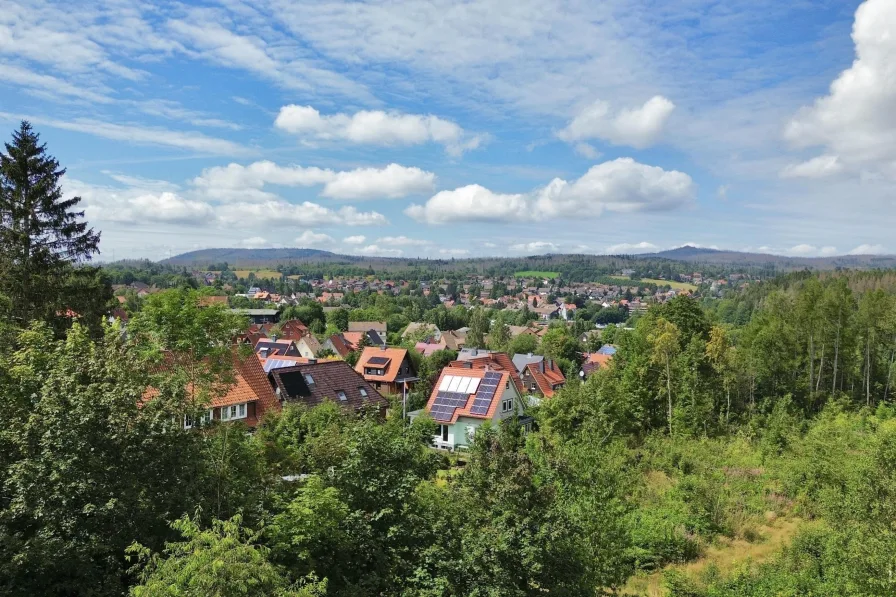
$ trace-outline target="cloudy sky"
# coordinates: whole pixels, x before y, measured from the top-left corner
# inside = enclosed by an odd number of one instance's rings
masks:
[[[0,0],[0,121],[5,139],[23,117],[31,121],[68,171],[64,190],[81,196],[90,222],[102,232],[103,258],[161,257],[199,248],[297,246],[360,254],[423,256],[521,255],[552,252],[633,253],[690,245],[805,255],[896,252],[896,0],[623,0],[554,2],[549,0],[338,2],[307,0],[177,2]]]

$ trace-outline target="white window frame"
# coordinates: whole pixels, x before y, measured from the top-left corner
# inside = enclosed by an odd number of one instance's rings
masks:
[[[502,413],[510,412],[514,410],[514,401],[512,397],[508,398],[502,400]]]
[[[367,398],[369,394],[366,389],[367,388],[362,387],[359,387],[358,389],[360,394],[363,398]]]
[[[347,396],[345,392],[341,390],[337,390],[337,397],[338,397],[340,401],[347,401]]]
[[[243,419],[247,418],[247,402],[235,404],[221,407],[221,420],[228,421]]]

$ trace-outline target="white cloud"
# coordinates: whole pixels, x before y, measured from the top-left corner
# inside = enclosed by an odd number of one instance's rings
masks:
[[[0,78],[6,83],[12,83],[33,89],[50,96],[65,96],[97,103],[110,103],[114,100],[101,91],[86,88],[49,75],[37,73],[9,64],[0,64]]]
[[[412,205],[404,212],[415,220],[436,224],[458,221],[528,221],[549,218],[571,218],[580,219],[598,216],[604,211],[629,213],[633,212],[672,209],[686,205],[692,201],[695,189],[692,179],[684,173],[641,164],[630,158],[621,158],[591,167],[580,179],[570,182],[557,178],[544,187],[527,194],[500,194],[478,185],[470,185],[453,190],[439,192],[423,205]]]
[[[807,244],[800,244],[795,246],[794,246],[787,250],[788,254],[803,256],[814,254],[818,251],[817,247]]]
[[[352,199],[401,198],[412,194],[431,191],[434,185],[435,175],[415,167],[405,167],[394,163],[382,168],[359,168],[354,170],[338,172],[328,169],[292,165],[281,166],[269,161],[259,161],[246,166],[234,163],[218,167],[208,168],[193,180],[193,184],[207,195],[224,201],[257,200],[263,201],[275,198],[274,194],[263,190],[266,184],[299,187],[325,185],[320,195],[336,199]]]
[[[822,256],[833,256],[837,254],[837,248],[834,246],[825,246],[820,249],[819,254]]]
[[[556,134],[559,138],[569,142],[573,142],[588,139],[602,139],[617,145],[626,145],[637,148],[645,148],[656,142],[675,107],[671,101],[661,96],[654,96],[639,108],[624,109],[612,115],[609,102],[598,100],[587,107],[580,113],[563,129]]]
[[[494,248],[498,247],[498,245],[494,243],[490,242],[485,242],[483,246],[487,248]]]
[[[389,236],[379,238],[375,241],[378,245],[401,246],[428,246],[434,243],[430,241],[410,238],[405,236]]]
[[[404,252],[400,249],[393,249],[381,247],[375,244],[372,244],[356,250],[357,254],[372,256],[397,257],[401,256]]]
[[[239,155],[249,153],[247,149],[236,143],[226,140],[207,136],[197,132],[174,131],[169,129],[124,125],[84,118],[65,121],[49,118],[14,115],[0,111],[0,118],[8,120],[26,119],[35,124],[84,133],[109,139],[144,145],[159,145],[221,155]]]
[[[816,100],[813,105],[802,108],[786,127],[785,137],[798,147],[821,146],[827,148],[829,156],[835,156],[847,167],[859,171],[868,169],[896,177],[896,112],[896,68],[892,57],[896,54],[896,4],[891,0],[866,0],[856,11],[852,34],[856,53],[856,57],[851,67],[841,73],[831,85],[829,94]]]
[[[161,191],[133,188],[120,189],[106,186],[93,185],[74,179],[66,178],[64,182],[66,196],[80,196],[83,202],[86,218],[90,220],[131,224],[155,223],[178,224],[186,224],[198,226],[207,225],[215,221],[215,212],[210,204],[200,201],[191,200],[171,191]]]
[[[240,246],[246,248],[264,248],[269,246],[269,242],[263,237],[256,236],[241,240],[239,243]]]
[[[888,254],[888,250],[883,245],[877,244],[862,244],[848,252],[848,255],[867,255]]]
[[[514,244],[510,246],[510,250],[520,252],[539,253],[556,252],[559,248],[557,245],[551,242],[543,241],[533,241],[526,243]]]
[[[325,226],[375,226],[388,224],[386,217],[377,212],[360,212],[356,208],[348,206],[335,210],[307,201],[299,204],[278,200],[247,203],[227,203],[217,207],[216,212],[222,225],[229,226],[298,226],[302,227]]]
[[[439,250],[440,254],[448,256],[463,256],[468,255],[471,251],[464,249],[451,249],[443,248]]]
[[[323,115],[312,106],[288,105],[281,108],[275,122],[276,127],[304,138],[348,141],[354,143],[386,146],[405,145],[415,145],[431,142],[443,145],[451,155],[460,155],[465,151],[477,148],[485,139],[481,136],[468,134],[456,123],[431,115],[421,115],[379,111],[359,111],[352,115],[342,113]]]
[[[597,159],[603,154],[591,145],[584,142],[580,142],[575,144],[574,148],[576,152],[580,155],[589,159]]]
[[[180,120],[196,126],[218,128],[224,128],[232,130],[242,130],[241,126],[228,121],[210,116],[203,112],[186,108],[177,102],[165,99],[152,99],[131,102],[137,109],[146,114],[174,120]]]
[[[365,243],[366,237],[362,235],[356,235],[354,236],[350,236],[343,239],[343,243],[351,245],[359,245]]]
[[[791,164],[785,167],[781,172],[781,178],[821,178],[837,174],[843,170],[843,166],[838,157],[834,155],[822,155],[797,164]]]
[[[360,168],[350,171],[336,173],[334,178],[326,184],[321,194],[322,196],[338,199],[402,198],[411,194],[431,192],[435,185],[435,174],[413,167],[406,167],[393,163],[383,168]]]
[[[732,186],[728,185],[720,185],[717,189],[717,198],[724,201],[728,200],[728,192]]]
[[[296,246],[310,248],[324,246],[332,246],[336,241],[329,235],[322,233],[316,233],[311,230],[306,230],[299,236],[295,238],[294,243]]]
[[[658,246],[646,241],[643,241],[638,243],[621,243],[612,245],[605,248],[605,253],[613,255],[655,251],[660,248]]]

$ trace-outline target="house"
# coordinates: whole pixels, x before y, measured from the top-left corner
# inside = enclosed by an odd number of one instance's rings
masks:
[[[459,360],[449,363],[449,367],[469,369],[479,369],[495,371],[507,371],[510,375],[513,382],[521,396],[525,396],[525,387],[521,377],[516,367],[511,359],[506,353],[498,352],[487,352],[474,357],[463,360]]]
[[[316,358],[322,349],[322,347],[318,341],[311,334],[304,336],[295,343],[300,355],[306,358]]]
[[[258,357],[265,372],[269,374],[271,370],[286,367],[290,367],[299,364],[304,364],[309,363],[312,359],[294,356],[275,356],[277,355],[267,358]]]
[[[344,358],[351,352],[358,350],[362,342],[362,338],[366,337],[367,346],[382,346],[385,342],[374,329],[367,332],[344,332],[330,336],[324,343],[322,348],[331,350],[335,353]]]
[[[512,361],[520,375],[529,363],[537,363],[543,361],[544,357],[541,355],[536,355],[532,353],[526,354],[516,354],[512,357]]]
[[[425,408],[409,414],[413,418],[425,412],[439,425],[438,432],[433,438],[434,445],[439,448],[452,450],[469,446],[478,428],[486,422],[496,423],[514,416],[523,414],[523,403],[509,372],[470,368],[458,368],[450,366],[443,369]]]
[[[377,389],[389,394],[402,394],[406,384],[409,391],[417,378],[417,373],[406,348],[390,348],[385,346],[365,347],[354,369]]]
[[[333,334],[324,342],[323,347],[324,350],[329,350],[343,358],[344,358],[356,348],[345,340],[344,334]]]
[[[584,362],[580,371],[580,377],[586,379],[600,368],[608,366],[609,362],[613,359],[612,355],[596,352],[586,356],[585,362]]]
[[[409,337],[424,333],[431,339],[438,341],[441,335],[439,328],[434,324],[422,322],[411,322],[400,335],[403,340]]]
[[[445,346],[441,343],[437,343],[417,342],[415,345],[415,350],[419,353],[425,357],[431,356],[432,354],[441,350],[445,350]]]
[[[275,309],[231,309],[230,311],[249,317],[250,321],[255,324],[274,323],[279,322],[279,310]]]
[[[563,303],[559,308],[559,316],[566,321],[569,321],[574,319],[577,308],[577,305],[571,303],[569,304]]]
[[[308,327],[301,321],[297,319],[291,319],[281,324],[279,336],[284,339],[288,339],[297,341],[304,337],[309,335],[310,332]]]
[[[533,307],[530,311],[538,315],[541,320],[546,321],[557,317],[559,313],[559,308],[555,305],[548,304],[543,306]]]
[[[617,350],[617,346],[610,344],[604,344],[597,352],[597,354],[600,354],[612,356],[616,354]]]
[[[492,351],[484,349],[474,348],[467,348],[465,347],[458,352],[458,360],[462,361],[483,356],[491,353]]]
[[[546,398],[553,396],[555,391],[561,388],[566,382],[565,376],[558,366],[550,359],[543,358],[539,361],[535,362],[528,362],[520,374],[524,385],[529,392],[533,393],[537,392]]]
[[[271,369],[270,376],[279,397],[284,403],[299,403],[312,407],[329,400],[348,410],[356,411],[371,408],[384,415],[389,403],[375,388],[344,361],[315,361],[288,367]]]
[[[274,356],[302,356],[299,351],[294,341],[290,340],[284,340],[263,338],[258,340],[254,347],[256,353],[261,358],[268,358]]]
[[[385,338],[387,333],[387,326],[386,322],[362,321],[358,322],[348,322],[348,332],[367,332],[371,330],[375,331],[381,337]]]
[[[200,423],[206,423],[212,420],[221,421],[241,421],[251,428],[255,428],[267,412],[280,410],[280,403],[270,383],[259,359],[254,355],[241,355],[235,350],[233,357],[233,382],[225,385],[216,392],[214,390],[206,412],[202,415]],[[184,420],[184,428],[192,428],[197,422],[187,415]],[[144,399],[150,399],[158,392],[150,387],[145,394]]]

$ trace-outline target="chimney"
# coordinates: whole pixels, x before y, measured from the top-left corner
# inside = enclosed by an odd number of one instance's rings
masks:
[[[470,361],[464,361],[463,363],[463,367],[467,369],[472,369],[472,362]]]
[[[387,346],[385,342],[384,342],[381,347],[382,352],[383,351],[387,350]]]
[[[541,373],[543,374],[545,371],[545,361],[543,358],[539,363],[539,368]]]
[[[272,334],[271,338],[275,343],[278,339],[278,335],[276,334]]]

